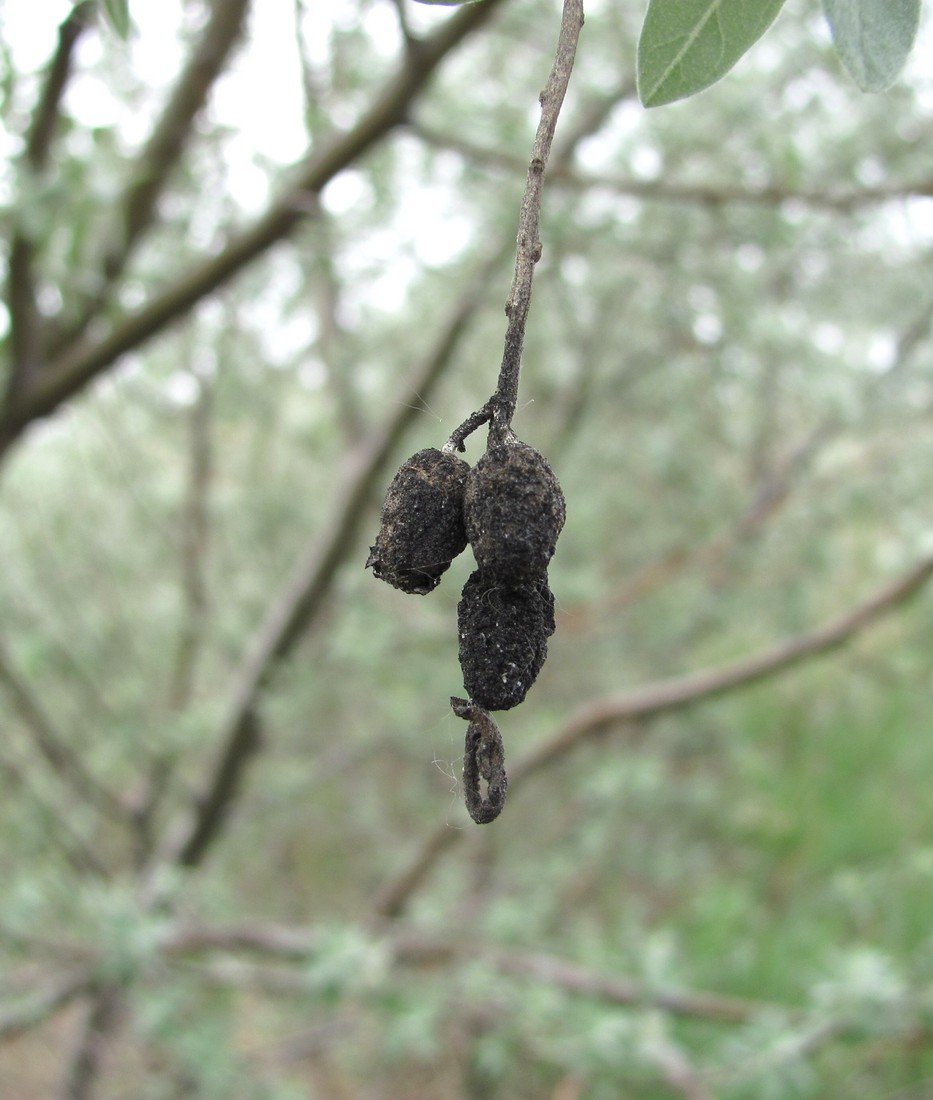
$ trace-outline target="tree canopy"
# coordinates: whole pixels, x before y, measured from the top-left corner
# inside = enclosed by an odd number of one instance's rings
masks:
[[[0,911],[0,1094],[68,1100],[373,1096],[581,1100],[905,1095],[933,1077],[929,705],[933,363],[932,186],[926,137],[933,84],[922,62],[930,35],[915,3],[814,5],[763,4],[703,92],[657,108],[684,71],[648,58],[673,8],[590,0],[545,170],[514,427],[560,477],[567,518],[548,571],[556,629],[526,701],[497,716],[508,767],[508,805],[493,823],[472,825],[462,805],[464,725],[447,702],[462,695],[456,606],[474,563],[467,549],[427,595],[399,593],[365,570],[386,489],[406,455],[443,446],[497,386],[525,185],[562,13],[544,0],[251,5],[248,0],[173,0],[164,4],[39,0],[3,10],[5,296],[0,318],[0,811],[4,899]],[[695,3],[680,13],[727,20],[737,5]],[[486,420],[464,439],[470,466],[483,454]]]

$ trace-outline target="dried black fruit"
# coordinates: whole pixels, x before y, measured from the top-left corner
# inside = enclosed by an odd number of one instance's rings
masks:
[[[415,454],[402,465],[388,488],[382,511],[382,525],[366,563],[378,578],[407,593],[425,594],[433,590],[452,560],[465,549],[467,541],[463,519],[463,500],[468,464],[455,456],[429,447]]]
[[[483,709],[467,700],[452,696],[450,701],[454,714],[470,722],[465,739],[463,773],[463,783],[466,808],[476,824],[485,824],[497,819],[504,805],[508,786],[502,738],[497,725]]]
[[[480,568],[507,581],[519,581],[543,575],[553,555],[557,539],[565,520],[565,502],[557,479],[544,457],[533,448],[523,443],[491,447],[477,462],[467,477],[464,512],[467,535]]]
[[[480,568],[466,582],[458,608],[459,655],[465,687],[472,701],[486,710],[507,710],[522,702],[544,663],[547,653],[547,639],[554,631],[554,599],[544,578],[508,586]]]

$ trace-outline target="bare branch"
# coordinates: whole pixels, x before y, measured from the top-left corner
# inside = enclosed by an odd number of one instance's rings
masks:
[[[251,0],[213,0],[210,16],[199,42],[173,89],[167,105],[134,166],[132,181],[119,204],[122,233],[118,249],[107,257],[107,274],[112,280],[125,265],[134,244],[152,221],[156,204],[172,171],[182,155],[196,119],[202,109],[215,82],[227,64],[229,56],[242,34]]]
[[[75,6],[60,26],[56,51],[49,67],[36,111],[33,117],[27,141],[26,152],[27,161],[35,169],[41,169],[46,165],[58,121],[62,97],[72,71],[72,62],[75,45],[94,15],[95,4],[90,0],[84,0]]]
[[[43,354],[33,267],[35,245],[31,237],[19,229],[12,236],[8,266],[8,300],[10,315],[10,369],[4,401],[8,409],[12,408],[34,381],[41,366]],[[86,0],[75,7],[59,27],[57,48],[49,65],[27,136],[24,162],[30,174],[36,177],[45,168],[58,122],[62,97],[70,77],[75,46],[93,14],[94,5]]]
[[[382,886],[376,897],[374,907],[376,915],[383,918],[396,918],[402,915],[411,900],[424,883],[447,850],[455,846],[465,835],[462,830],[453,829],[446,824],[430,833],[406,868]]]
[[[244,922],[235,925],[211,926],[176,924],[164,934],[160,947],[164,954],[170,957],[210,952],[256,952],[301,962],[316,948],[318,941],[314,929],[266,922]]]
[[[660,1009],[673,1015],[688,1018],[699,1018],[722,1023],[742,1023],[768,1012],[795,1010],[713,993],[681,990],[666,990],[653,988],[636,979],[609,975],[544,955],[499,950],[494,953],[495,965],[504,972],[558,986],[565,991],[623,1006]]]
[[[486,21],[503,0],[486,0],[464,6],[430,36],[418,41],[417,49],[408,51],[398,71],[374,97],[369,109],[351,130],[335,136],[322,150],[310,156],[296,174],[295,184],[250,227],[233,236],[217,255],[208,257],[184,277],[177,278],[136,313],[124,319],[100,340],[83,340],[67,348],[49,366],[37,385],[15,410],[7,410],[0,421],[0,457],[9,448],[31,421],[50,414],[128,351],[139,346],[188,311],[276,243],[288,237],[302,221],[317,210],[317,196],[326,184],[403,122],[411,106],[445,56]]]
[[[809,633],[786,640],[745,660],[649,685],[630,693],[597,701],[580,709],[557,734],[520,759],[513,769],[513,778],[525,778],[559,758],[579,743],[616,724],[649,719],[749,685],[844,645],[881,618],[897,610],[923,587],[933,574],[932,556],[922,561],[903,576],[890,583],[851,612],[841,615]]]
[[[231,53],[243,31],[251,0],[213,0],[209,17],[197,45],[172,90],[167,104],[131,170],[130,182],[116,205],[114,229],[109,236],[110,245],[104,260],[97,293],[85,306],[81,317],[53,346],[53,354],[75,340],[97,314],[107,298],[110,290],[125,268],[135,246],[155,219],[157,204],[172,173],[183,156],[197,117],[203,108],[214,84],[226,66]]]
[[[104,1057],[114,1032],[118,1027],[123,1015],[123,994],[121,989],[111,986],[98,990],[89,1010],[83,1034],[68,1071],[62,1093],[62,1100],[92,1100],[103,1065]]]
[[[395,965],[405,967],[432,967],[466,959],[481,959],[493,963],[499,972],[557,987],[569,993],[628,1007],[662,1010],[676,1016],[699,1018],[725,1024],[740,1024],[767,1013],[799,1014],[800,1009],[706,992],[656,989],[635,978],[608,974],[542,953],[524,952],[495,945],[434,936],[391,927],[385,933],[384,944]],[[160,948],[168,957],[177,958],[208,952],[238,953],[246,951],[296,963],[304,962],[318,949],[320,940],[314,929],[272,924],[251,923],[224,927],[188,927],[178,924],[166,933]],[[282,972],[276,969],[273,980],[283,986]]]
[[[417,406],[402,401],[381,430],[353,456],[341,487],[336,494],[336,514],[323,526],[324,537],[315,536],[298,561],[289,580],[273,602],[236,675],[230,710],[219,739],[220,749],[189,820],[183,823],[165,858],[189,866],[198,865],[218,835],[245,768],[259,747],[259,721],[257,709],[261,694],[279,663],[289,654],[320,613],[359,526],[388,457],[418,412]],[[484,296],[491,264],[485,264],[480,275],[458,301],[441,333],[412,381],[412,390],[425,399],[444,373]]]
[[[714,207],[738,204],[774,207],[791,201],[814,209],[847,215],[861,208],[914,197],[930,197],[933,193],[933,177],[868,187],[833,190],[815,190],[775,184],[753,188],[721,183],[690,184],[664,179],[645,180],[607,174],[597,175],[576,170],[564,157],[548,174],[553,185],[576,190],[603,190],[648,201],[669,202]],[[509,150],[491,148],[450,133],[439,131],[420,122],[411,122],[408,127],[414,134],[434,146],[456,152],[474,162],[516,173],[525,167],[523,159]]]
[[[510,770],[511,790],[539,771],[558,762],[581,745],[614,726],[641,722],[753,684],[845,645],[884,616],[890,615],[919,592],[933,574],[933,555],[888,585],[850,612],[836,618],[809,633],[786,640],[743,661],[651,684],[626,694],[604,698],[581,707],[557,732],[524,755]],[[386,884],[376,900],[376,912],[383,917],[398,917],[428,876],[442,853],[467,834],[444,825],[429,836],[407,870]]]
[[[503,355],[495,394],[486,404],[455,429],[445,445],[446,451],[463,450],[465,437],[484,423],[490,422],[490,430],[501,443],[511,435],[511,421],[516,409],[524,335],[531,302],[534,269],[542,253],[539,226],[544,177],[558,118],[570,79],[579,36],[584,20],[582,0],[564,0],[561,23],[553,66],[540,97],[541,115],[534,142],[520,211],[514,277],[505,308],[508,319]]]
[[[521,358],[526,324],[531,302],[534,269],[542,253],[539,231],[540,212],[544,175],[559,114],[570,79],[580,32],[584,21],[582,0],[565,0],[554,65],[540,97],[541,115],[534,143],[520,212],[515,273],[506,308],[508,322],[502,362],[496,392],[496,401],[492,426],[497,435],[504,437],[510,431],[517,400]]]

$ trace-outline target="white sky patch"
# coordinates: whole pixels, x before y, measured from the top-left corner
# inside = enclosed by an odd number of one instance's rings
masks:
[[[90,71],[78,67],[67,90],[67,108],[89,129],[105,128],[113,126],[119,122],[125,123],[125,119],[121,118],[120,103],[112,90]],[[103,54],[102,42],[94,36],[85,36],[79,47],[79,65],[90,67],[99,62]]]
[[[717,344],[723,335],[723,324],[718,311],[718,296],[713,288],[697,283],[688,290],[688,302],[697,314],[692,324],[692,331],[698,342],[705,345]]]
[[[15,65],[19,70],[34,71],[44,66],[55,47],[58,26],[67,16],[73,5],[66,0],[32,0],[28,3],[16,3],[8,0],[0,14],[0,32],[7,47],[11,51]]]
[[[189,407],[195,403],[199,390],[199,385],[197,380],[192,374],[178,371],[171,374],[165,382],[165,393],[168,399],[172,404],[182,407]]]
[[[663,159],[659,151],[651,145],[644,144],[635,148],[630,157],[631,170],[637,179],[648,180],[658,179],[662,171]]]
[[[812,335],[813,342],[819,351],[830,356],[836,356],[841,353],[845,345],[845,334],[839,326],[828,322],[823,322],[813,326]]]
[[[906,240],[923,249],[929,248],[933,243],[933,198],[925,196],[915,196],[906,200],[903,206],[901,223]]]
[[[144,4],[130,0],[130,10],[133,28],[129,41],[134,72],[143,82],[157,87],[169,84],[181,65],[184,55],[177,28],[184,22],[183,8],[179,0],[159,0],[159,4]]]
[[[348,169],[329,181],[322,193],[322,202],[327,212],[336,217],[340,217],[356,209],[371,206],[373,197],[371,186],[363,173],[354,169]]]
[[[589,266],[585,258],[580,255],[567,255],[562,258],[560,265],[560,273],[565,282],[574,287],[582,287],[585,283],[589,274]]]
[[[756,242],[744,242],[735,249],[735,259],[738,266],[744,271],[751,273],[759,271],[765,262],[765,252]]]
[[[233,63],[218,81],[212,92],[213,115],[225,125],[235,128],[236,136],[253,155],[284,165],[298,160],[307,150],[307,139],[303,119],[303,99],[299,58],[295,37],[292,0],[264,0],[263,4],[255,6],[249,24],[246,40],[235,53]]]
[[[282,164],[292,163],[306,151],[299,58],[296,43],[292,0],[263,0],[251,18],[247,33],[237,47],[233,63],[212,89],[211,102],[216,119],[235,132],[237,141],[254,154]],[[126,67],[163,102],[184,62],[187,47],[178,32],[187,20],[180,0],[159,0],[158,4],[132,0],[130,7],[133,28],[128,43],[120,42],[101,19],[100,35],[84,35],[80,45],[83,64],[93,63],[105,52],[124,54]],[[0,31],[19,72],[38,72],[45,68],[55,49],[58,27],[73,7],[67,0],[31,0],[27,3],[12,1],[0,13]],[[146,137],[151,120],[142,117],[134,128],[134,113],[120,109],[119,96],[100,79],[78,71],[68,90],[69,106],[85,126],[109,126],[117,122],[129,142]]]
[[[865,350],[866,360],[870,369],[877,373],[882,374],[888,372],[894,366],[897,356],[898,342],[895,335],[890,332],[875,332],[870,338]]]
[[[693,333],[698,342],[705,345],[712,345],[718,343],[723,333],[722,321],[718,315],[710,313],[703,313],[696,317],[692,326]]]

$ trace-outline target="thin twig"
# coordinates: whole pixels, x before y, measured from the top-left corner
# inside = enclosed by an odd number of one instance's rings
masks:
[[[489,961],[501,973],[562,989],[568,993],[631,1008],[659,1009],[678,1017],[703,1019],[722,1024],[741,1024],[766,1014],[783,1014],[793,1018],[802,1014],[798,1008],[702,991],[657,988],[634,977],[609,974],[543,953],[528,952],[470,940],[436,936],[392,927],[376,938],[396,966],[417,968],[438,966],[469,959]],[[251,923],[227,926],[186,926],[180,923],[166,932],[159,948],[167,958],[176,959],[211,953],[236,954],[248,952],[298,964],[306,963],[321,946],[321,937],[314,929],[268,923]],[[272,983],[281,983],[282,970],[273,971]]]
[[[810,632],[781,642],[745,660],[648,685],[625,694],[604,698],[583,706],[554,733],[524,755],[510,770],[510,784],[513,788],[612,727],[643,722],[744,687],[790,669],[811,658],[842,647],[885,616],[891,614],[922,589],[933,575],[933,556],[929,557],[848,613],[843,614]],[[407,869],[386,884],[377,897],[375,908],[380,917],[399,917],[445,851],[468,834],[443,825],[429,835]]]
[[[115,205],[114,228],[103,236],[109,243],[93,297],[85,303],[80,317],[51,345],[53,355],[74,342],[100,312],[114,285],[126,267],[136,245],[155,220],[158,201],[183,155],[196,121],[243,31],[251,0],[213,0],[210,15],[198,42],[172,89],[167,103],[131,169],[129,183]]]
[[[18,228],[12,236],[8,265],[8,298],[10,318],[10,365],[4,403],[11,410],[34,383],[42,364],[44,349],[37,306],[34,265],[35,243],[31,236]],[[30,175],[37,178],[45,169],[58,123],[62,98],[72,72],[75,47],[94,11],[94,4],[85,0],[75,7],[59,27],[57,47],[48,68],[26,140],[24,163]],[[23,182],[34,187],[34,178]]]
[[[824,190],[801,188],[776,183],[756,188],[724,183],[683,183],[676,180],[646,180],[623,176],[587,173],[573,167],[572,163],[564,159],[549,170],[548,176],[553,185],[574,190],[602,190],[647,201],[716,207],[735,205],[775,207],[788,203],[796,203],[811,209],[849,215],[859,209],[914,197],[919,198],[933,196],[933,178],[927,177],[905,181],[895,181],[871,187]],[[514,174],[525,166],[522,158],[509,150],[488,147],[454,134],[438,130],[420,121],[409,123],[411,132],[430,145],[457,153],[475,163],[498,168]]]
[[[542,253],[539,227],[544,175],[559,114],[570,79],[578,41],[584,18],[582,0],[564,0],[562,19],[553,67],[540,97],[541,115],[534,142],[520,213],[514,278],[505,309],[508,319],[503,355],[497,387],[492,428],[497,440],[504,439],[510,432],[517,401],[521,360],[526,325],[531,302],[534,269]]]
[[[535,138],[520,210],[514,275],[505,310],[508,320],[502,360],[495,394],[486,404],[455,429],[445,445],[445,451],[464,450],[464,439],[483,424],[489,422],[491,435],[495,442],[505,442],[511,437],[511,423],[516,408],[524,337],[531,301],[534,269],[542,254],[539,226],[544,177],[558,118],[569,83],[578,42],[584,19],[582,0],[564,0],[561,23],[553,66],[539,99],[541,114]]]

